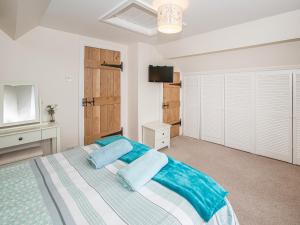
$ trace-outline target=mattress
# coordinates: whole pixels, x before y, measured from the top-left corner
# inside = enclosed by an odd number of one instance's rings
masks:
[[[120,168],[127,165],[123,162],[118,160],[102,169],[96,170],[91,167],[87,160],[87,155],[91,150],[90,146],[78,147],[61,153],[6,166],[0,168],[0,224],[56,224],[99,224],[116,225],[120,224],[137,225],[169,225],[192,224],[225,225],[238,225],[238,220],[228,200],[227,205],[220,209],[208,223],[204,222],[190,203],[181,196],[152,180],[137,192],[128,191],[118,182],[115,175]]]

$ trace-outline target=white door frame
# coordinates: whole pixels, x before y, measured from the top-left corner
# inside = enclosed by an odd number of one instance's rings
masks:
[[[79,89],[78,95],[78,99],[79,121],[78,125],[79,127],[79,142],[80,146],[84,146],[84,109],[82,106],[82,99],[84,96],[84,50],[86,46],[92,47],[112,50],[116,51],[120,51],[121,56],[121,60],[123,63],[123,70],[121,73],[121,125],[123,128],[123,132],[126,136],[127,132],[127,102],[127,46],[114,43],[97,39],[90,39],[86,40],[80,40],[79,67],[79,78],[78,85],[79,83],[78,91]]]

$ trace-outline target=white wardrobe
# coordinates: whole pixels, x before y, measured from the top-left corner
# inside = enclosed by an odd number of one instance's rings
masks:
[[[242,74],[229,74],[225,76],[225,135],[225,145],[232,148],[239,149],[245,151],[255,153],[255,94],[255,78],[254,74],[248,73]]]
[[[189,76],[184,78],[184,82],[183,95],[183,105],[184,103],[183,112],[183,121],[185,121],[183,124],[183,133],[187,136],[195,138],[199,138],[200,136],[200,100],[199,102],[200,96],[200,77],[198,76]]]
[[[271,72],[256,73],[256,89],[255,120],[256,132],[255,139],[255,149],[257,154],[281,160],[292,163],[292,88],[292,72],[288,71],[273,71]]]
[[[200,114],[201,120],[201,125],[200,123],[201,131],[201,139],[204,140],[224,145],[224,75],[212,75],[210,76],[201,76],[201,116]]]
[[[293,163],[296,164],[300,165],[300,71],[295,71],[293,75]]]
[[[224,145],[233,148],[296,164],[300,164],[300,71],[281,70],[279,71],[266,71],[246,72],[238,73],[197,75],[192,77],[184,76],[183,81],[183,135],[189,136]]]

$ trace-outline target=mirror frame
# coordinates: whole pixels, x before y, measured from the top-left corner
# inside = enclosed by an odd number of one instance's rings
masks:
[[[39,94],[38,90],[37,85],[31,82],[0,82],[0,129],[3,128],[15,126],[19,126],[33,124],[40,123],[41,121],[41,110],[40,105],[41,107],[40,101]],[[23,85],[31,85],[34,87],[35,93],[36,94],[35,98],[36,106],[35,104],[36,119],[34,120],[30,120],[17,122],[7,123],[3,123],[3,106],[4,90],[4,86],[6,85],[10,85],[14,86]]]

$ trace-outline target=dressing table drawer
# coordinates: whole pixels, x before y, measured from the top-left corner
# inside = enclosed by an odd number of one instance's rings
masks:
[[[4,148],[19,145],[29,143],[42,140],[41,139],[41,130],[35,130],[37,131],[33,131],[18,133],[16,133],[9,135],[0,136],[0,148]]]
[[[52,127],[54,128],[50,128],[42,129],[42,140],[53,138],[56,138],[57,136],[57,131],[56,127]]]

